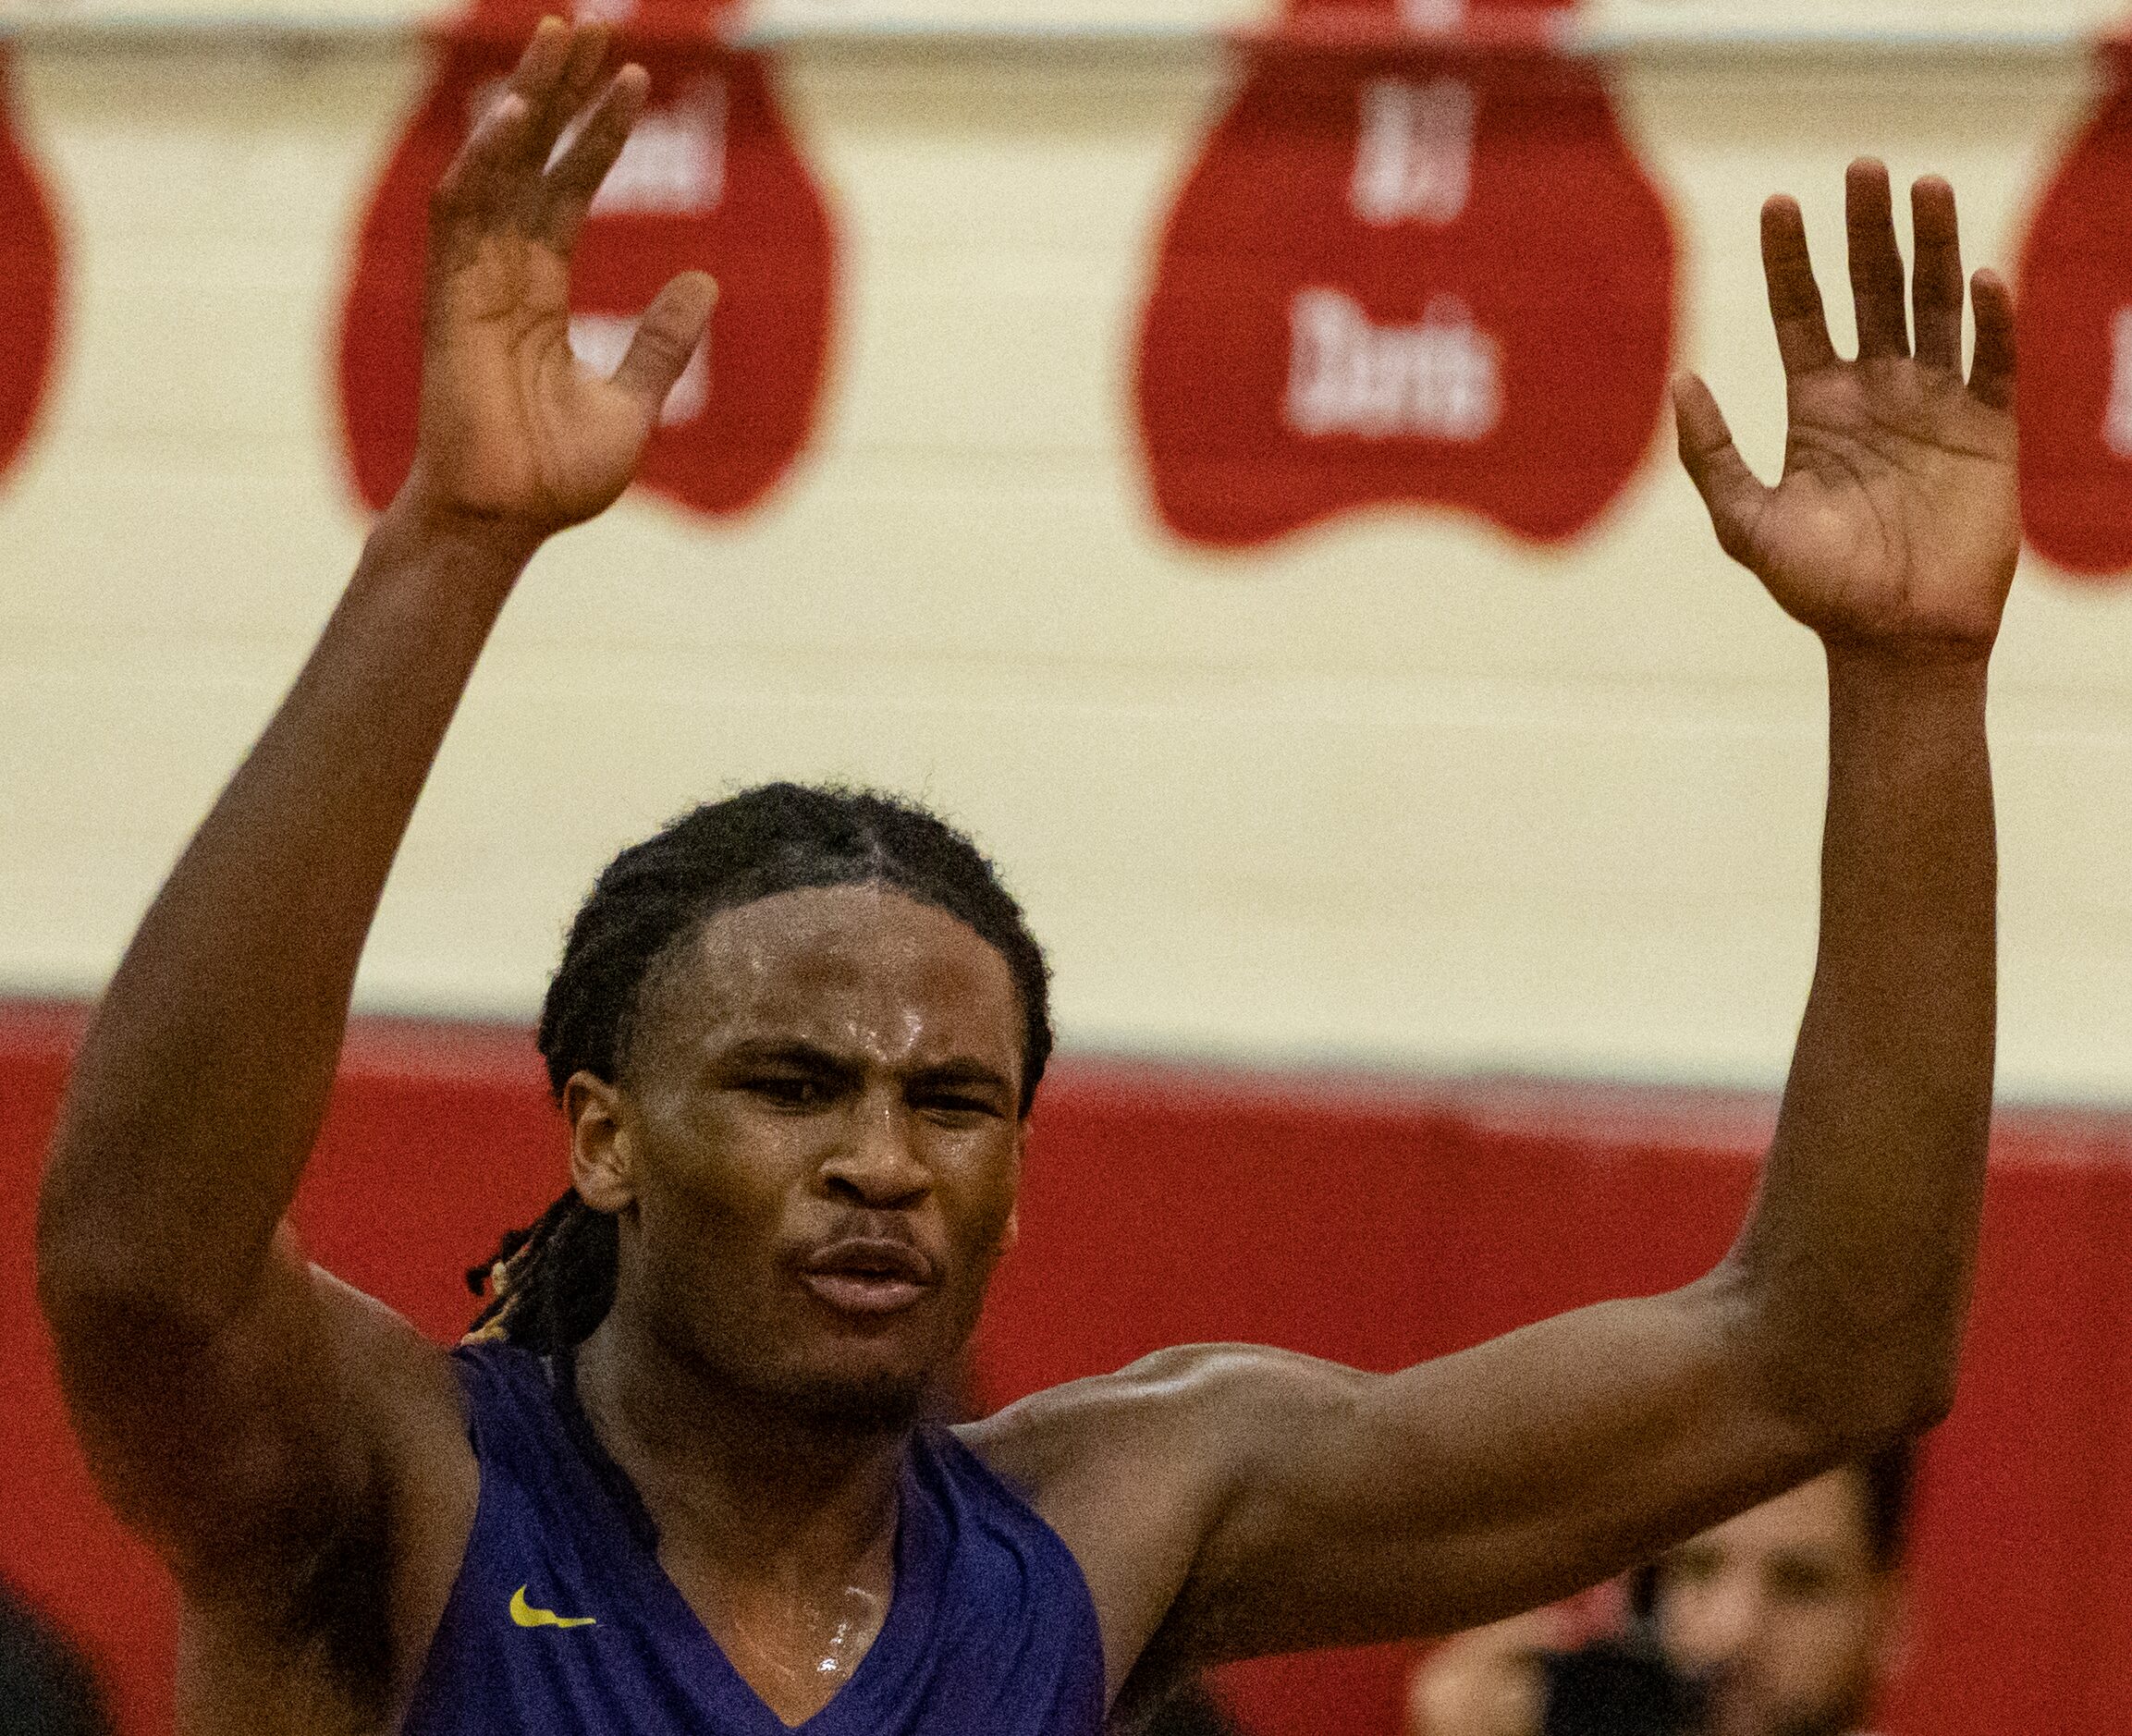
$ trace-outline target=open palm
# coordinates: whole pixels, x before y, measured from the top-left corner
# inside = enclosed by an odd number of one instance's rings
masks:
[[[715,290],[704,274],[687,273],[668,283],[641,319],[632,344],[611,379],[594,374],[577,361],[569,344],[570,258],[592,199],[642,110],[648,82],[641,67],[624,67],[594,99],[607,55],[607,32],[599,26],[569,27],[552,18],[542,23],[498,101],[485,114],[433,196],[419,446],[410,484],[424,509],[548,532],[597,514],[626,487],[666,397],[702,337]]]
[[[1762,249],[1771,302],[1787,381],[1790,424],[1783,475],[1774,489],[1758,482],[1737,453],[1718,407],[1701,380],[1685,375],[1675,391],[1682,460],[1708,505],[1721,546],[1758,575],[1782,606],[1832,644],[1856,643],[1922,655],[1982,655],[1993,641],[2018,552],[2011,298],[1995,274],[1979,273],[1972,287],[1978,337],[1969,381],[1961,374],[1964,283],[1953,193],[1944,181],[1928,177],[1913,187],[1916,342],[1913,353],[1887,174],[1878,162],[1853,163],[1846,180],[1848,246],[1860,349],[1856,361],[1841,361],[1832,344],[1795,201],[1772,198],[1762,210]]]

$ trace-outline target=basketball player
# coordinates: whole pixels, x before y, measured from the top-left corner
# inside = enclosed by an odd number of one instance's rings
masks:
[[[1726,547],[1827,646],[1832,731],[1820,962],[1757,1205],[1722,1265],[1677,1293],[1594,1307],[1390,1376],[1239,1345],[1177,1349],[950,1431],[921,1422],[928,1383],[964,1340],[1015,1226],[1017,1164],[1049,1039],[1042,959],[981,855],[928,814],[888,801],[778,786],[698,811],[609,867],[572,931],[541,1035],[569,1128],[571,1192],[510,1254],[479,1342],[450,1354],[305,1261],[284,1221],[327,1101],[356,962],[391,860],[485,635],[540,543],[612,502],[707,322],[712,285],[687,274],[660,291],[612,378],[589,377],[567,348],[568,260],[588,202],[645,100],[641,68],[602,81],[602,31],[545,23],[435,201],[418,458],[310,661],[144,919],[81,1051],[42,1201],[41,1287],[76,1424],[109,1499],[163,1553],[182,1589],[184,1719],[193,1732],[815,1732],[817,1736],[1079,1733],[1211,1661],[1459,1629],[1563,1595],[1946,1411],[1973,1259],[1992,1070],[1995,864],[1984,726],[1985,667],[2016,556],[2009,295],[1979,275],[1974,374],[1959,375],[1964,289],[1950,189],[1918,184],[1914,354],[1883,169],[1856,165],[1847,186],[1861,359],[1832,349],[1794,203],[1771,201],[1762,233],[1793,423],[1780,485],[1754,479],[1699,382],[1677,390],[1682,450]]]

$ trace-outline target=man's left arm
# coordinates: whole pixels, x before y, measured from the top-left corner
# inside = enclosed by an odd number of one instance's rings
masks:
[[[1554,1599],[1656,1555],[1679,1539],[1896,1436],[1930,1427],[1950,1405],[1980,1204],[1992,1068],[1992,847],[1980,677],[1830,657],[1830,775],[1820,957],[1780,1119],[1755,1204],[1730,1254],[1712,1273],[1678,1291],[1586,1308],[1390,1376],[1265,1351],[1184,1352],[1192,1372],[1170,1371],[1170,1421],[1195,1442],[1182,1462],[1222,1467],[1206,1534],[1160,1630],[1162,1648],[1224,1657],[1457,1631]]]
[[[1565,1595],[1842,1461],[1938,1421],[1950,1404],[1980,1209],[1993,1055],[1995,852],[1984,721],[1985,668],[2019,546],[2013,470],[2011,305],[1995,276],[1976,279],[1976,366],[1961,375],[1962,280],[1951,191],[1935,180],[1915,189],[1917,343],[1912,353],[1885,170],[1860,163],[1847,188],[1860,358],[1843,362],[1831,345],[1795,202],[1773,199],[1763,212],[1763,251],[1791,408],[1784,475],[1773,490],[1751,476],[1699,380],[1676,388],[1682,454],[1725,548],[1824,642],[1829,670],[1830,757],[1818,965],[1774,1138],[1749,1221],[1719,1267],[1679,1291],[1581,1310],[1389,1376],[1251,1347],[1195,1347],[1024,1402],[977,1431],[978,1444],[1027,1486],[1082,1560],[1101,1615],[1116,1688],[1144,1656],[1141,1682],[1217,1659],[1452,1632]]]

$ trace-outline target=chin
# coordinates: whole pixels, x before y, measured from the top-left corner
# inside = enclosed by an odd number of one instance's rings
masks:
[[[938,1394],[967,1339],[958,1321],[914,1310],[854,1327],[842,1322],[826,1327],[816,1309],[786,1315],[766,1309],[742,1324],[718,1319],[692,1323],[692,1351],[723,1380],[767,1410],[828,1431],[871,1434],[903,1432],[941,1410]]]
[[[816,1425],[841,1433],[881,1434],[908,1432],[927,1413],[936,1383],[930,1371],[917,1372],[898,1369],[814,1374],[798,1377],[784,1387],[778,1397],[796,1415]]]
[[[1719,1702],[1711,1706],[1706,1727],[1711,1736],[1847,1736],[1863,1726],[1840,1710],[1826,1706],[1805,1708],[1793,1705],[1773,1706],[1758,1697],[1750,1701]]]

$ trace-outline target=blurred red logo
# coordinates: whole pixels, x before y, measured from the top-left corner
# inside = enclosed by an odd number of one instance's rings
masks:
[[[2019,450],[2024,526],[2032,546],[2063,568],[2086,577],[2117,576],[2132,568],[2132,234],[2124,214],[2132,205],[2132,50],[2119,44],[2109,50],[2112,83],[2036,208],[2021,256],[2016,300]]]
[[[652,77],[651,103],[596,197],[573,258],[571,346],[587,367],[608,370],[621,359],[637,316],[668,277],[688,268],[710,271],[721,290],[707,337],[671,394],[639,470],[638,483],[705,515],[734,514],[756,503],[788,471],[808,441],[826,374],[835,286],[834,244],[826,206],[783,121],[765,59],[725,46],[716,35],[729,9],[711,0],[624,2],[579,9],[617,25],[616,61],[638,60]],[[373,510],[384,507],[406,476],[414,453],[420,372],[422,279],[428,196],[545,8],[511,0],[487,0],[447,35],[435,79],[374,196],[361,232],[340,336],[339,378],[344,430],[358,494]]]
[[[6,52],[0,49],[0,284],[6,285],[6,314],[0,322],[0,474],[11,468],[28,442],[50,381],[59,325],[59,251],[55,225],[34,172],[14,134]]]
[[[1158,513],[1181,537],[1216,546],[1257,544],[1350,508],[1400,503],[1466,508],[1533,541],[1562,540],[1588,527],[1632,477],[1648,449],[1663,397],[1671,348],[1673,250],[1666,211],[1620,132],[1600,75],[1550,47],[1548,6],[1500,5],[1469,12],[1449,0],[1295,0],[1288,31],[1249,48],[1244,79],[1170,213],[1140,337],[1138,414]]]

